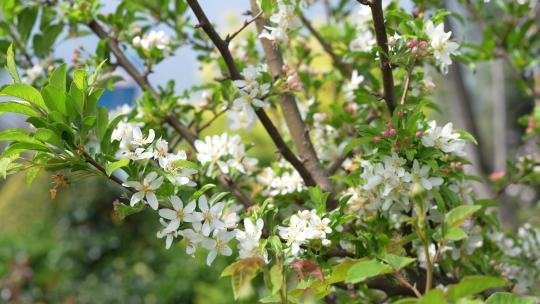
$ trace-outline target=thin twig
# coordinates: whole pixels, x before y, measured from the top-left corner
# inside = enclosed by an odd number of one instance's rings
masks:
[[[411,62],[409,67],[407,71],[405,84],[400,103],[402,105],[406,103],[407,97],[408,92],[410,87],[410,82],[413,70],[414,70],[414,66],[416,62],[417,56],[417,54],[413,54],[412,62]]]
[[[400,283],[410,289],[416,296],[416,297],[421,298],[422,296],[422,295],[417,288],[409,283],[407,279],[398,272],[395,272],[394,275]]]
[[[122,181],[117,177],[112,174],[109,176],[106,171],[106,169],[102,166],[95,160],[85,151],[81,151],[82,155],[86,161],[99,171],[106,177],[117,184],[121,187],[133,193],[135,192],[135,190],[129,187],[124,186]]]
[[[226,36],[225,41],[227,43],[229,43],[246,28],[252,23],[260,17],[263,13],[262,11],[260,12],[249,20],[245,20],[244,23],[241,28],[240,28],[236,31],[233,33]]]

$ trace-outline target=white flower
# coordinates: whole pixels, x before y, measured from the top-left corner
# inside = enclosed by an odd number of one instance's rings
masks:
[[[254,126],[256,122],[256,116],[255,112],[252,107],[246,104],[243,104],[238,107],[234,107],[227,111],[226,123],[230,130],[236,130],[243,129],[250,132]]]
[[[354,70],[352,73],[350,81],[346,84],[344,89],[345,95],[345,99],[348,100],[353,100],[355,96],[355,91],[358,89],[360,84],[364,81],[365,77],[362,75],[358,74],[358,70]]]
[[[161,168],[166,168],[167,166],[167,161],[169,160],[168,155],[169,154],[168,150],[168,142],[160,138],[160,139],[157,140],[155,144],[155,148],[153,158],[158,160],[158,162]]]
[[[278,232],[281,238],[285,239],[287,242],[289,254],[294,256],[303,253],[302,245],[306,245],[312,240],[318,240],[325,241],[327,234],[332,232],[331,228],[328,225],[330,221],[326,218],[321,218],[317,215],[315,210],[307,211],[309,210],[303,210],[291,216],[290,218],[288,227],[278,227]]]
[[[349,47],[351,51],[360,52],[370,52],[376,44],[376,40],[372,32],[368,30],[363,30],[365,31],[359,31],[357,34],[356,38],[350,43]]]
[[[193,225],[196,230],[200,230],[204,236],[209,236],[212,231],[225,229],[226,227],[225,223],[221,219],[223,208],[225,204],[224,202],[220,202],[213,205],[209,206],[206,196],[203,195],[199,197],[198,206],[202,214],[202,224],[199,222],[194,222]]]
[[[237,229],[236,232],[236,238],[239,242],[238,246],[239,252],[239,257],[243,259],[251,257],[262,257],[266,262],[268,258],[266,250],[261,251],[259,247],[259,242],[262,234],[262,230],[264,226],[264,223],[262,219],[257,219],[255,226],[251,220],[252,219],[246,218],[244,221],[244,227],[245,231]]]
[[[190,255],[192,255],[196,252],[197,246],[200,243],[206,238],[199,233],[198,233],[192,229],[186,229],[178,231],[178,235],[183,237],[187,244],[186,245],[186,253]]]
[[[177,230],[182,222],[191,222],[202,221],[203,217],[202,213],[194,211],[196,206],[196,202],[192,201],[184,207],[182,201],[179,197],[175,196],[171,196],[170,201],[174,209],[164,208],[159,210],[159,215],[163,218],[170,221],[164,231],[166,233]]]
[[[178,235],[176,231],[166,231],[166,229],[158,231],[156,235],[158,239],[165,238],[166,240],[166,249],[169,249],[171,246],[173,241],[177,236]],[[166,227],[168,225],[161,217],[160,219],[160,223],[164,226]]]
[[[138,126],[134,126],[132,130],[132,137],[131,144],[136,147],[143,146],[150,144],[154,141],[155,135],[154,129],[150,129],[147,137],[144,136],[141,130]]]
[[[440,149],[446,153],[453,153],[459,156],[465,156],[465,141],[461,139],[459,134],[453,132],[453,127],[452,123],[448,123],[442,128],[438,127],[435,121],[430,121],[428,129],[422,137],[422,144],[427,147],[436,147]]]
[[[289,29],[292,25],[295,16],[294,7],[295,6],[286,4],[279,0],[278,5],[278,12],[270,17],[270,21],[276,26],[265,26],[266,30],[258,36],[272,41],[279,42],[287,42],[289,38],[288,35]]]
[[[270,105],[267,101],[263,100],[258,97],[260,95],[258,91],[259,90],[244,91],[246,90],[241,90],[239,91],[240,95],[241,96],[234,100],[233,105],[236,107],[240,107],[244,105],[251,105],[255,107],[264,108],[266,108],[270,106]]]
[[[152,158],[153,154],[153,153],[143,148],[137,148],[133,151],[126,150],[122,152],[121,151],[121,155],[132,160],[137,160],[148,159]]]
[[[242,89],[248,91],[250,91],[254,89],[257,89],[259,84],[257,80],[260,74],[261,70],[261,69],[256,67],[253,65],[247,65],[241,73],[244,79],[240,80],[234,80],[233,83],[238,89]]]
[[[412,174],[412,181],[422,184],[422,185],[426,190],[430,190],[434,187],[440,186],[444,180],[440,177],[429,177],[429,172],[432,168],[428,165],[424,165],[420,166],[416,158],[413,163]]]
[[[134,47],[139,48],[145,51],[150,51],[153,49],[161,50],[164,54],[168,54],[170,52],[171,42],[169,36],[165,32],[160,30],[161,31],[152,31],[149,33],[142,36],[137,36],[133,38],[132,43]]]
[[[130,181],[123,183],[124,186],[134,188],[137,192],[133,194],[130,203],[131,206],[133,206],[140,201],[144,203],[148,203],[152,209],[157,210],[158,208],[158,201],[155,192],[162,185],[163,181],[163,177],[158,177],[157,172],[150,172],[144,179],[142,183],[135,181]]]
[[[24,80],[25,82],[32,83],[39,78],[42,74],[44,70],[44,68],[42,64],[36,64],[31,68],[26,70],[26,76]]]
[[[435,58],[440,66],[441,71],[445,74],[448,72],[448,66],[452,64],[452,60],[450,56],[456,54],[459,47],[457,43],[450,41],[449,40],[451,36],[452,32],[444,32],[444,24],[442,23],[435,27],[432,21],[428,21],[426,27],[425,31],[430,40],[431,46],[433,49]]]
[[[218,254],[225,256],[231,256],[232,252],[231,248],[227,245],[230,240],[235,237],[235,232],[229,232],[225,230],[219,230],[214,233],[214,239],[207,239],[202,242],[203,247],[210,250],[210,251],[207,257],[207,264],[210,266]]]
[[[164,171],[172,175],[173,180],[171,181],[176,185],[184,185],[193,187],[197,185],[192,181],[191,182],[190,176],[197,173],[197,170],[190,168],[186,168],[176,162],[183,160],[186,160],[187,158],[185,151],[180,151],[176,154],[168,154],[163,162],[165,166],[163,168]]]
[[[215,164],[219,164],[221,168],[226,167],[226,165],[222,160],[220,163],[220,158],[226,155],[228,151],[226,146],[228,139],[228,134],[225,133],[220,136],[217,135],[205,137],[204,141],[199,140],[195,141],[195,147],[197,151],[197,157],[198,161],[204,165],[209,164],[208,170],[208,174],[212,172],[214,168]],[[228,171],[228,168],[225,170]]]

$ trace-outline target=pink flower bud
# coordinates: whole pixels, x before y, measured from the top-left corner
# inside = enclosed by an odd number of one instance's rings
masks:
[[[387,126],[389,129],[393,129],[394,127],[393,123],[391,122],[389,122],[388,121]]]
[[[376,143],[379,143],[381,139],[379,136],[374,136],[373,140],[375,144]]]
[[[283,64],[282,66],[282,70],[286,73],[288,72],[290,68],[288,64]]]
[[[417,53],[418,51],[418,47],[416,46],[414,46],[411,50],[412,53]]]
[[[397,133],[396,129],[391,129],[389,133],[391,137],[396,137]]]
[[[398,117],[401,118],[403,118],[404,114],[404,112],[403,111],[399,111],[398,113]]]
[[[425,50],[424,49],[421,53],[422,56],[425,57],[429,56],[430,55],[429,51]]]
[[[358,105],[354,103],[350,103],[345,106],[345,110],[349,112],[354,113],[358,110]]]
[[[407,48],[413,48],[416,44],[414,40],[408,40],[406,44]]]
[[[387,138],[389,134],[388,131],[384,130],[386,131],[382,131],[381,134],[382,136],[386,138],[386,136]]]
[[[506,173],[505,171],[497,171],[490,174],[490,178],[494,181],[498,181],[503,179],[505,177]]]
[[[416,138],[417,136],[418,138],[423,136],[423,132],[421,131],[417,131],[415,134]]]
[[[287,77],[287,84],[290,90],[295,91],[300,91],[302,88],[302,84],[300,79],[296,73],[295,73]]]
[[[423,49],[427,49],[428,45],[426,41],[421,41],[419,45],[420,48]]]

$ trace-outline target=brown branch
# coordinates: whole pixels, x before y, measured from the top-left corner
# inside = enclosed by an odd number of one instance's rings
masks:
[[[279,96],[279,103],[294,144],[299,153],[302,157],[306,167],[316,184],[320,186],[322,190],[332,193],[328,206],[331,210],[337,206],[337,202],[333,197],[334,190],[327,173],[323,167],[315,151],[309,135],[309,131],[302,118],[295,99],[294,94],[286,93]],[[262,38],[260,39],[269,69],[274,78],[279,78],[282,74],[283,58],[278,48],[269,40]],[[252,14],[258,14],[260,10],[256,0],[251,0],[251,6]],[[258,32],[260,33],[264,30],[265,22],[262,18],[256,21]]]
[[[311,23],[299,9],[298,11],[298,16],[304,25],[320,44],[326,53],[330,56],[333,61],[347,76],[351,75],[353,71],[352,67],[341,59],[341,57],[336,54],[331,44],[324,39],[319,32],[315,29]]]
[[[254,108],[255,111],[259,119],[276,146],[285,159],[297,170],[306,184],[306,185],[311,186],[315,185],[316,180],[311,173],[308,166],[301,162],[285,143],[279,132],[263,109],[259,108]],[[222,56],[228,69],[232,80],[238,80],[242,78],[231,54],[226,41],[221,38],[212,25],[197,0],[187,0],[188,4],[191,8],[199,22],[199,25],[212,41]]]
[[[84,158],[86,162],[90,164],[96,169],[99,171],[106,177],[117,184],[121,187],[133,193],[135,192],[135,190],[129,187],[124,186],[122,181],[117,177],[112,174],[109,176],[106,171],[106,169],[94,160],[86,151],[82,150],[80,152],[81,154]]]
[[[414,293],[416,297],[421,298],[422,296],[422,295],[415,286],[411,285],[407,279],[407,278],[403,276],[398,272],[397,271],[394,275],[400,283],[404,286],[408,288]]]
[[[124,53],[120,48],[118,42],[114,38],[110,37],[107,33],[97,21],[98,20],[92,19],[88,25],[93,32],[100,38],[105,40],[109,48],[115,56],[119,65],[123,67],[128,73],[137,83],[140,87],[145,88],[157,99],[159,98],[159,93],[155,89],[148,81],[127,58]],[[217,177],[220,183],[229,189],[232,194],[246,207],[252,206],[252,202],[249,198],[231,178],[222,172],[218,172]],[[189,143],[195,149],[195,140],[197,140],[197,136],[172,113],[170,113],[165,117],[165,121],[178,133],[189,142]]]
[[[364,1],[358,0],[361,4],[367,5],[371,8],[372,16],[374,24],[377,44],[380,48],[379,55],[382,75],[384,94],[384,98],[391,115],[396,107],[394,92],[394,84],[392,68],[389,58],[389,53],[386,29],[384,22],[384,15],[382,7],[382,0],[378,0]]]
[[[244,23],[241,28],[236,31],[233,33],[226,36],[225,41],[225,42],[229,44],[234,38],[238,35],[246,28],[257,19],[261,16],[263,12],[261,11],[259,14],[255,15],[252,19],[248,20],[245,20]]]

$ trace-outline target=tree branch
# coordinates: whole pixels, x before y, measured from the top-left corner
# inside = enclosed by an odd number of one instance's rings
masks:
[[[302,118],[295,99],[294,94],[286,93],[279,96],[279,103],[294,144],[299,153],[302,157],[306,167],[316,184],[320,186],[322,190],[332,193],[328,206],[331,210],[337,206],[337,201],[333,199],[334,190],[327,173],[323,167],[315,151],[309,135],[309,131]],[[275,79],[280,77],[282,73],[283,59],[279,49],[266,39],[262,38],[260,39],[269,69]],[[256,0],[251,0],[251,6],[252,14],[258,14],[260,10]],[[262,18],[256,21],[257,29],[260,34],[264,30],[265,22]]]
[[[159,98],[159,93],[155,89],[148,81],[127,58],[124,53],[120,48],[118,42],[114,38],[110,37],[107,33],[97,21],[98,20],[92,19],[88,25],[93,32],[100,38],[105,40],[109,48],[115,56],[119,65],[123,67],[128,73],[137,83],[140,87],[145,88],[157,99]],[[252,206],[252,202],[249,198],[233,180],[227,175],[221,172],[218,172],[217,177],[220,183],[229,189],[232,194],[246,207]],[[194,133],[177,118],[174,114],[170,113],[165,117],[165,121],[178,133],[189,142],[189,143],[195,150],[195,142],[198,136]]]
[[[387,35],[384,20],[384,15],[382,5],[382,0],[376,0],[366,1],[358,0],[361,4],[367,5],[371,8],[372,16],[374,24],[377,44],[381,50],[379,52],[379,56],[381,68],[385,101],[389,110],[391,115],[396,107],[393,74],[391,64],[389,58],[389,53]]]
[[[121,187],[133,193],[136,192],[132,188],[124,186],[122,181],[117,177],[111,174],[110,177],[107,173],[106,170],[85,151],[81,149],[81,154],[87,163],[91,164],[91,165],[99,171],[106,177],[117,184]]]
[[[323,38],[320,34],[313,26],[311,23],[299,9],[298,12],[298,16],[303,24],[319,43],[327,54],[330,56],[333,61],[348,77],[352,74],[353,70],[351,66],[342,60],[334,51],[332,45]]]
[[[254,16],[253,17],[253,18],[249,20],[245,20],[244,23],[241,28],[236,31],[233,33],[226,36],[225,41],[228,44],[239,34],[252,23],[262,15],[262,10],[260,13]]]
[[[275,144],[278,149],[283,156],[298,172],[306,184],[306,185],[311,186],[315,185],[316,180],[312,175],[307,165],[305,166],[289,148],[264,110],[260,108],[254,108],[256,114]],[[221,38],[212,25],[197,0],[187,0],[188,4],[196,16],[199,22],[199,25],[213,42],[223,58],[229,71],[232,80],[238,80],[242,78],[231,54],[226,41]]]

